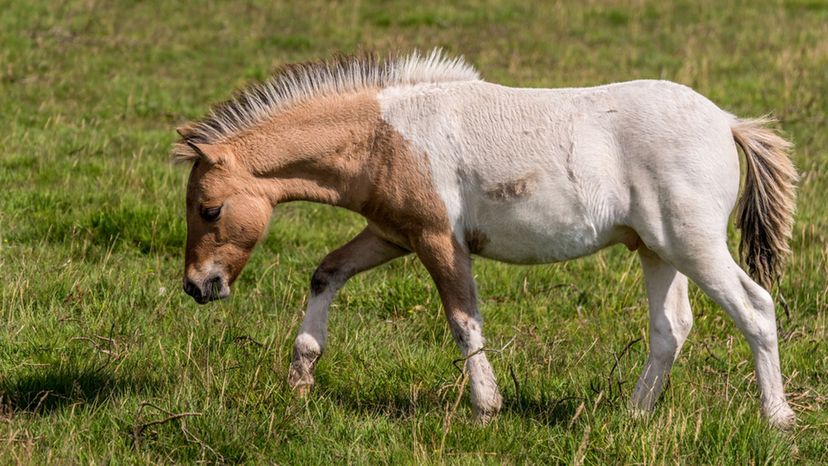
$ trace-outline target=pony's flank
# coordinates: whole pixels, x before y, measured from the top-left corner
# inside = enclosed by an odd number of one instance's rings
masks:
[[[192,142],[209,144],[223,141],[249,128],[288,107],[315,97],[352,92],[366,89],[418,83],[479,80],[479,73],[460,57],[449,58],[438,48],[425,55],[415,52],[402,56],[380,58],[372,53],[358,56],[337,56],[326,60],[296,64],[285,65],[267,80],[238,91],[233,98],[213,107],[205,118],[190,125],[180,131],[183,138]]]

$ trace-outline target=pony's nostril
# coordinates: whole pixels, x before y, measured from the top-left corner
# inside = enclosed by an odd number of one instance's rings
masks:
[[[208,279],[204,282],[203,286],[199,286],[194,282],[187,278],[184,281],[183,287],[184,291],[200,304],[205,304],[210,301],[222,298],[222,278],[219,276]]]
[[[199,288],[190,280],[186,279],[183,286],[185,292],[194,298],[199,299],[201,296],[201,292]]]
[[[206,284],[205,289],[205,293],[209,295],[213,298],[215,298],[219,296],[222,287],[221,282],[221,277],[217,276],[209,280]]]

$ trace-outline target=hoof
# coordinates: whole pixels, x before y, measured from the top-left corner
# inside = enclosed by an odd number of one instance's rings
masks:
[[[646,420],[651,417],[652,411],[648,410],[642,408],[637,406],[632,405],[628,407],[629,415],[631,419],[638,420]]]
[[[474,417],[475,423],[481,426],[486,426],[497,416],[497,412],[482,412],[476,411]]]
[[[627,405],[627,411],[631,419],[640,420],[644,420],[649,419],[652,415],[654,410],[653,407],[653,403],[648,400],[644,399],[644,397],[638,396],[634,393],[633,397],[628,400]]]
[[[289,370],[288,383],[291,389],[298,397],[303,398],[308,396],[315,382],[314,378],[306,366],[300,362],[293,362]]]
[[[298,385],[299,386],[292,387],[293,392],[298,398],[303,399],[307,398],[311,392],[313,386],[308,384]]]
[[[473,405],[473,407],[475,422],[480,425],[487,425],[496,417],[500,410],[502,403],[502,399],[499,393],[495,391],[488,399],[484,406],[477,405]]]
[[[500,411],[502,404],[502,397],[493,376],[485,377],[478,381],[472,380],[470,391],[470,397],[476,423],[483,425],[488,424]]]
[[[773,410],[768,412],[766,416],[770,425],[777,429],[785,431],[790,430],[796,426],[796,416],[792,409],[786,404],[782,404]]]

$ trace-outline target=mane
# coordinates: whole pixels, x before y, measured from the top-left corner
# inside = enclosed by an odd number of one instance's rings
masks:
[[[336,56],[326,60],[286,65],[265,81],[251,85],[239,91],[229,100],[213,106],[207,116],[179,130],[182,140],[173,151],[174,157],[185,160],[193,158],[194,154],[187,148],[190,143],[203,143],[208,144],[220,142],[263,121],[288,107],[315,97],[397,85],[476,80],[480,79],[478,72],[461,57],[448,58],[440,49],[435,48],[425,56],[416,51],[406,55],[381,58],[373,54],[365,54],[357,56]]]

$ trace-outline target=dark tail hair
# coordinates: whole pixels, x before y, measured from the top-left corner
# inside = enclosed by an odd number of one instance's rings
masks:
[[[774,121],[765,117],[756,119],[737,119],[732,126],[733,137],[744,153],[746,161],[746,174],[744,190],[738,203],[736,225],[742,232],[739,250],[742,259],[748,267],[750,273],[760,285],[769,290],[773,283],[778,281],[786,261],[791,252],[789,244],[791,238],[798,176],[790,158],[792,144],[767,126]]]

